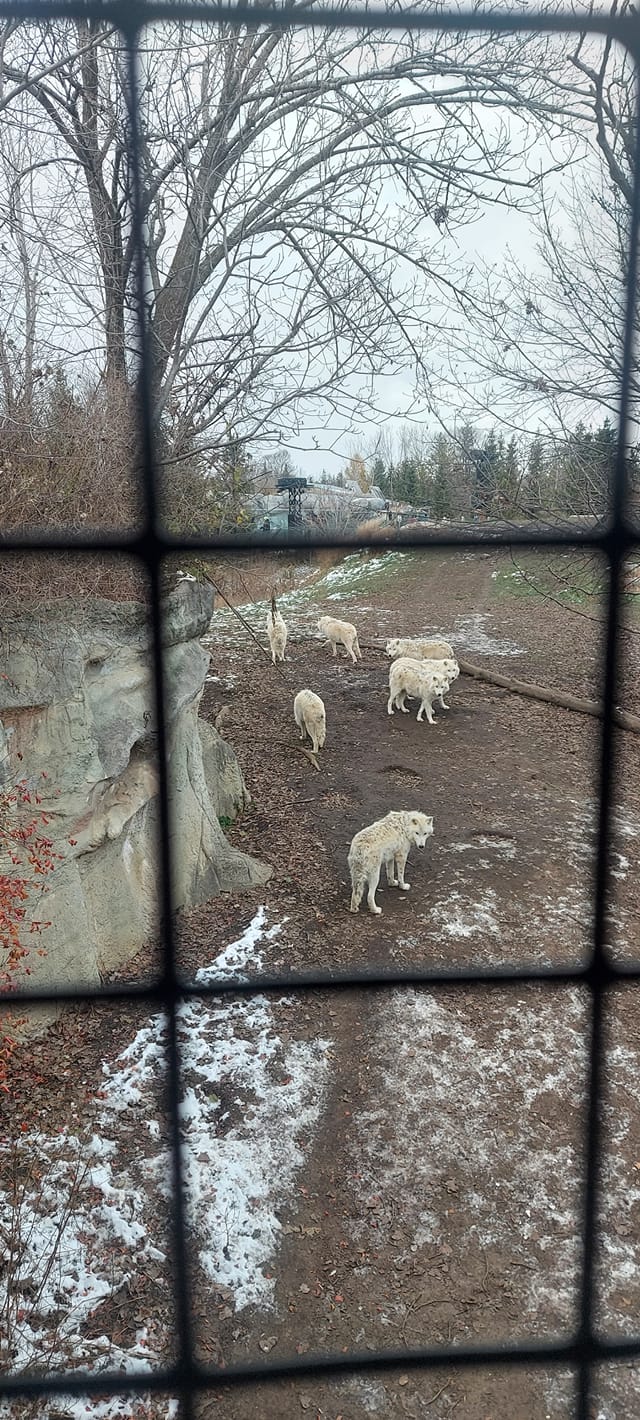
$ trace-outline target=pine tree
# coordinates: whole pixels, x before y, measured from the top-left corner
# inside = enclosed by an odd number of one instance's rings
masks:
[[[395,497],[414,506],[420,501],[420,494],[421,484],[417,462],[415,459],[404,457],[396,468],[394,481]]]
[[[374,461],[371,470],[371,477],[372,485],[380,488],[381,492],[386,496],[391,496],[389,484],[389,476],[383,459],[379,455]]]
[[[428,497],[433,517],[438,520],[452,516],[454,509],[454,456],[450,441],[445,434],[441,432],[434,440],[430,455]]]
[[[519,510],[520,472],[519,455],[516,437],[512,436],[505,450],[500,471],[500,478],[499,491],[501,496],[502,510],[506,515],[511,515]]]
[[[543,509],[547,510],[547,473],[545,448],[541,436],[536,436],[532,442],[528,452],[524,490],[524,503],[526,512],[531,517],[537,517]]]

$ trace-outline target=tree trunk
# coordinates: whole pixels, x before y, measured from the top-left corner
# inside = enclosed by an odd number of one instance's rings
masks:
[[[485,682],[505,689],[511,693],[534,699],[598,718],[603,718],[603,706],[601,702],[578,697],[569,693],[539,686],[534,683],[521,681],[478,666],[457,655],[457,660],[461,673]],[[613,711],[613,722],[620,727],[635,733],[640,733],[640,716],[616,707]],[[383,645],[379,642],[366,642],[361,639],[360,644],[363,649],[383,650]]]
[[[502,687],[512,693],[556,705],[582,714],[586,714],[599,718],[603,717],[603,706],[601,702],[577,697],[568,693],[539,686],[534,683],[520,681],[479,667],[459,657],[460,672],[482,681]],[[617,707],[613,709],[613,720],[616,725],[636,733],[640,732],[640,717]]]

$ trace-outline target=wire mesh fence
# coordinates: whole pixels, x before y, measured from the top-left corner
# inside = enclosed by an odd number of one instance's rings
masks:
[[[153,1001],[166,1013],[168,1024],[168,1099],[173,1167],[172,1218],[177,1353],[175,1363],[154,1371],[91,1375],[78,1372],[0,1376],[0,1401],[78,1394],[169,1394],[180,1399],[183,1416],[191,1415],[196,1398],[219,1387],[222,1374],[196,1360],[190,1297],[179,1112],[181,1081],[177,1010],[189,997],[246,997],[306,992],[310,990],[379,992],[392,987],[471,988],[482,995],[512,984],[543,983],[561,1012],[566,988],[581,986],[589,995],[588,1076],[578,1327],[568,1340],[426,1347],[306,1357],[225,1366],[224,1386],[391,1371],[408,1368],[545,1366],[571,1370],[576,1376],[575,1416],[582,1420],[592,1415],[595,1368],[614,1361],[640,1358],[640,1330],[623,1338],[602,1336],[595,1323],[594,1279],[607,999],[614,984],[639,981],[640,968],[613,961],[606,947],[610,876],[611,817],[615,777],[615,730],[613,716],[616,688],[623,563],[636,543],[636,531],[628,502],[626,450],[630,442],[640,187],[636,168],[629,223],[627,295],[616,467],[609,517],[594,528],[544,527],[418,529],[402,536],[402,550],[514,546],[590,549],[607,561],[608,592],[602,674],[603,712],[598,769],[598,825],[594,883],[593,941],[586,964],[561,966],[452,970],[320,971],[258,975],[248,982],[233,977],[204,986],[185,981],[178,970],[171,893],[171,809],[167,773],[166,676],[161,603],[161,576],[166,557],[185,549],[202,552],[308,549],[311,539],[295,529],[285,536],[242,533],[214,536],[171,537],[164,527],[158,497],[148,313],[150,296],[145,195],[141,164],[139,41],[148,26],[187,20],[203,26],[264,26],[275,32],[306,27],[344,29],[362,26],[364,11],[355,6],[324,10],[256,5],[93,3],[8,3],[2,0],[0,14],[8,21],[75,19],[113,25],[123,36],[127,49],[131,177],[133,198],[139,364],[136,411],[143,513],[139,530],[118,535],[71,532],[4,534],[0,549],[6,560],[38,552],[65,558],[96,552],[138,558],[148,579],[154,665],[161,825],[158,884],[163,924],[162,968],[156,985],[113,984],[96,990],[20,991],[5,999],[36,1003],[100,1000],[116,1006],[129,1000]],[[602,13],[576,14],[447,13],[438,7],[424,13],[366,9],[367,31],[546,32],[601,35],[626,45],[637,64],[640,53],[640,18]],[[377,545],[352,535],[324,541],[347,552]]]

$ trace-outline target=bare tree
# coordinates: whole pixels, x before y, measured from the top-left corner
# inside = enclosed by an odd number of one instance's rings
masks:
[[[558,42],[556,61],[549,74],[549,100],[557,95],[560,125],[570,120],[566,138],[571,156],[560,181],[543,184],[543,201],[532,226],[538,238],[535,260],[510,257],[502,272],[485,265],[476,287],[477,302],[469,306],[452,339],[449,384],[463,359],[473,371],[474,405],[495,410],[496,390],[502,390],[504,415],[519,427],[547,429],[552,436],[571,429],[581,417],[601,421],[619,409],[628,266],[635,129],[636,82],[632,56],[608,40],[586,35]],[[640,371],[636,357],[631,372],[631,406],[636,421],[640,415]],[[611,0],[611,14],[625,15],[635,10],[631,0]]]
[[[242,441],[294,431],[315,412],[321,430],[329,412],[376,414],[376,376],[409,367],[428,383],[433,332],[446,306],[466,310],[470,296],[467,264],[452,259],[449,237],[489,204],[533,204],[541,178],[536,135],[555,120],[544,71],[549,40],[481,35],[415,35],[241,28],[173,23],[147,32],[140,62],[140,154],[149,281],[148,315],[154,408],[179,441],[220,442],[230,426]],[[23,164],[47,164],[46,178],[30,194],[32,224],[53,271],[60,330],[68,324],[68,357],[93,362],[97,376],[118,383],[130,381],[136,354],[133,207],[128,123],[127,60],[120,36],[94,20],[8,27],[1,56],[8,114],[37,145]],[[53,194],[62,218],[47,222]]]

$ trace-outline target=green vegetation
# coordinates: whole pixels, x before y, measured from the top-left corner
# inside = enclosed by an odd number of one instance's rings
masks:
[[[493,577],[496,596],[543,601],[550,598],[559,604],[583,610],[593,616],[602,616],[607,592],[607,569],[604,560],[589,552],[566,552],[537,553],[523,548],[501,562]],[[640,619],[640,582],[637,592],[625,591],[622,596],[622,603],[631,619]]]
[[[616,460],[616,432],[608,418],[599,427],[588,429],[581,423],[561,438],[541,435],[527,439],[507,438],[500,429],[481,430],[467,424],[454,435],[442,433],[426,439],[413,431],[402,437],[399,456],[383,458],[378,452],[371,465],[371,478],[391,500],[429,507],[433,518],[469,518],[475,515],[518,521],[541,517],[602,516],[609,507]],[[636,445],[629,454],[628,472],[633,493],[640,491],[640,450]]]

